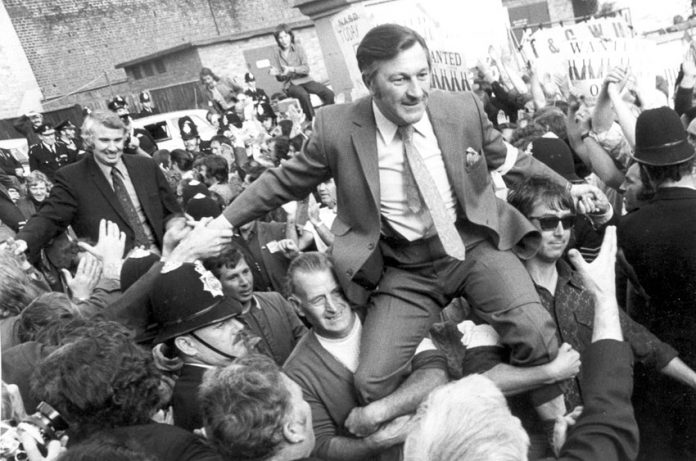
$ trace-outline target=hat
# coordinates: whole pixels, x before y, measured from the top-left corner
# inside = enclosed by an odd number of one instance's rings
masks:
[[[69,120],[65,120],[56,126],[56,131],[62,131],[67,128],[76,128],[76,126]]]
[[[151,101],[151,98],[148,92],[144,91],[142,91],[139,96],[140,102],[142,103]]]
[[[185,208],[186,213],[192,217],[197,221],[205,217],[211,217],[216,218],[223,212],[220,206],[214,199],[202,194],[197,194],[187,202]]]
[[[149,251],[136,248],[130,254],[123,262],[120,274],[120,281],[121,291],[124,292],[149,270],[160,258],[159,256]]]
[[[55,130],[52,124],[48,123],[44,123],[44,124],[39,125],[35,130],[36,133],[40,135],[50,135],[55,133]]]
[[[687,134],[681,122],[679,115],[673,110],[667,107],[658,107],[660,108],[646,110],[641,113],[637,119],[635,133],[635,150],[633,156],[639,163],[656,166],[662,166],[675,165],[687,161],[694,157],[694,148],[687,142]]]
[[[107,106],[110,110],[115,112],[116,111],[127,106],[127,104],[126,100],[122,97],[118,95],[114,97],[108,102]]]
[[[562,140],[558,138],[548,137],[540,137],[533,140],[530,146],[531,154],[534,158],[542,162],[569,181],[580,181],[581,179],[576,173],[572,153],[568,145]]]
[[[244,76],[245,82],[248,83],[256,80],[253,74],[249,72],[246,72]]]
[[[189,116],[186,116],[179,118],[178,123],[179,128],[181,137],[184,141],[192,139],[199,137],[197,126]]]
[[[241,303],[233,298],[224,296],[221,283],[210,271],[206,270],[200,262],[194,263],[185,263],[175,269],[159,274],[153,284],[150,296],[152,304],[152,318],[158,325],[159,331],[154,343],[161,343],[171,339],[237,316],[241,314],[242,308]]]
[[[201,194],[205,196],[209,196],[209,191],[206,185],[197,180],[194,179],[183,185],[182,190],[182,200],[185,205],[196,195]]]

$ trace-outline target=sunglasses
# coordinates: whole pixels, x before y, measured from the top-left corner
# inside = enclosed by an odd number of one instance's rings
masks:
[[[557,229],[559,222],[560,222],[564,230],[568,230],[573,228],[576,220],[576,215],[570,215],[562,217],[553,216],[529,217],[529,219],[536,219],[539,223],[540,229],[546,231],[553,230]]]

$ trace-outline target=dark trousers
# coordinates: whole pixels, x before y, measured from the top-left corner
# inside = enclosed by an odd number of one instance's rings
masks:
[[[511,365],[530,366],[546,363],[556,356],[558,347],[553,319],[541,304],[530,276],[520,260],[511,251],[498,251],[487,239],[467,247],[466,261],[459,261],[446,255],[438,237],[404,244],[395,244],[384,238],[379,242],[385,263],[385,272],[368,305],[362,333],[359,367],[355,375],[355,384],[365,404],[393,393],[410,371],[410,362],[418,345],[427,334],[431,325],[439,319],[440,311],[453,297],[465,296],[475,313],[495,328],[504,344],[511,349]],[[551,386],[539,390],[532,398],[536,405],[559,395],[560,388]]]
[[[308,120],[312,120],[314,116],[314,112],[309,93],[318,95],[322,101],[324,105],[329,105],[334,103],[334,93],[328,88],[322,84],[315,81],[311,81],[300,85],[291,85],[285,89],[286,94],[290,97],[298,99],[305,114]]]

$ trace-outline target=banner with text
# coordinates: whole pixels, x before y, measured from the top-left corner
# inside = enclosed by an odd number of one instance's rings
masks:
[[[598,95],[605,77],[616,66],[628,68],[642,86],[644,84],[654,88],[656,71],[654,64],[656,49],[653,43],[633,36],[631,29],[622,17],[612,18],[593,19],[577,24],[560,25],[536,31],[530,38],[523,43],[523,51],[525,59],[535,62],[539,73],[552,75],[567,74],[572,88],[591,99]]]

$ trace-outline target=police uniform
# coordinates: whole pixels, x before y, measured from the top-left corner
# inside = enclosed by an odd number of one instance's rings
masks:
[[[274,112],[270,103],[270,99],[263,89],[257,88],[247,88],[244,92],[244,94],[251,98],[254,103],[255,111],[258,116],[266,116],[276,119],[276,115]],[[256,82],[255,77],[250,73],[245,73],[245,83]]]
[[[76,153],[70,151],[64,144],[56,142],[50,147],[42,141],[31,146],[29,150],[29,164],[31,172],[37,170],[42,172],[53,182],[56,171],[63,166],[76,161],[77,157]],[[49,135],[55,131],[52,125],[48,124],[43,124],[36,129],[37,134],[42,135]]]

